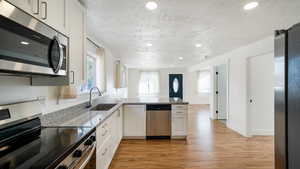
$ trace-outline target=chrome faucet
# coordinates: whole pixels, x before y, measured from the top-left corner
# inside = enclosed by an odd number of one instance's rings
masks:
[[[102,94],[99,88],[95,86],[94,88],[93,86],[90,90],[90,93],[89,102],[87,106],[87,108],[93,107],[92,106],[92,91],[95,89],[97,89],[100,97],[101,95],[102,97]]]

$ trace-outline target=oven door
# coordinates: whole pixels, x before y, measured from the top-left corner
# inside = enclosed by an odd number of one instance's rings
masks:
[[[89,149],[88,149],[86,153],[85,152],[83,156],[80,160],[74,167],[73,169],[80,169],[91,168],[95,168],[96,165],[94,160],[91,159],[96,157],[92,157],[95,156],[96,146],[96,144],[95,144]],[[90,167],[87,167],[88,166]]]
[[[0,9],[0,71],[5,72],[12,73],[16,72],[17,73],[42,74],[47,75],[66,75],[66,64],[67,38],[55,30],[8,3],[3,0],[0,5],[4,8],[12,9],[9,14],[4,9]]]

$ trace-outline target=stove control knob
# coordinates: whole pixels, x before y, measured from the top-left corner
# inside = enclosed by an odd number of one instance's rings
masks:
[[[64,165],[61,165],[56,168],[58,169],[68,169],[68,167]]]
[[[93,144],[94,141],[90,140],[92,139],[88,139],[84,144],[85,146],[89,146]]]
[[[80,158],[82,155],[82,151],[80,150],[75,150],[74,154],[73,152],[73,157],[76,158]]]
[[[96,142],[96,137],[95,136],[91,136],[90,139],[91,140],[94,142],[95,140]]]

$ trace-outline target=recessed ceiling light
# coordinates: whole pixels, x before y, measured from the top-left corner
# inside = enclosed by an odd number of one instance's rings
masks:
[[[25,45],[29,45],[30,43],[25,41],[21,41],[20,44]]]
[[[182,60],[183,60],[183,57],[180,57],[177,59]]]
[[[154,46],[150,43],[147,43],[148,48],[149,47]]]
[[[257,7],[259,4],[258,2],[254,1],[255,2],[251,2],[247,3],[244,7],[244,10],[251,10]]]
[[[195,44],[195,47],[199,48],[202,47],[202,44],[198,43],[199,44]]]
[[[145,7],[150,10],[154,10],[158,7],[157,3],[153,1],[150,1],[146,3]]]

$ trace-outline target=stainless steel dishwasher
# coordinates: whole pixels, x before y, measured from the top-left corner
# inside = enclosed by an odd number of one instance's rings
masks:
[[[171,105],[169,104],[148,104],[147,106],[146,104],[147,114],[147,127],[146,131],[147,139],[164,138],[170,138],[171,134]]]

